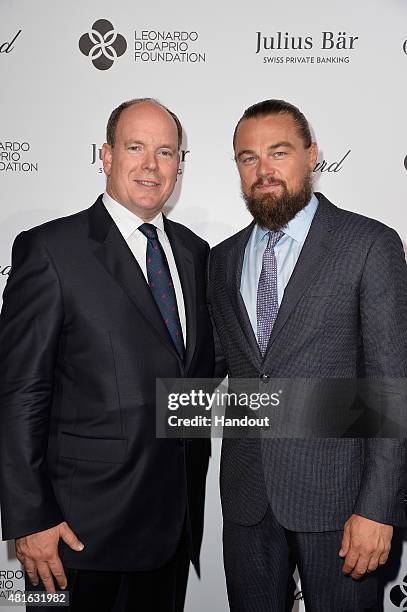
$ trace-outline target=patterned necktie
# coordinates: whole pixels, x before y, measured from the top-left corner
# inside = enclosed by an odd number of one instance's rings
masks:
[[[263,255],[262,266],[261,273],[259,279],[257,295],[257,335],[259,347],[262,354],[264,356],[277,315],[278,311],[277,270],[276,258],[274,248],[284,233],[280,230],[276,232],[269,231],[268,243]]]
[[[148,283],[174,344],[182,359],[184,356],[184,343],[177,305],[175,292],[167,260],[164,252],[157,235],[157,229],[153,224],[145,223],[138,228],[147,239],[146,263]]]

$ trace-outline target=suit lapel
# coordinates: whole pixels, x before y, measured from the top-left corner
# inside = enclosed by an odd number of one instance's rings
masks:
[[[195,349],[196,343],[197,310],[196,297],[195,268],[192,252],[186,247],[181,238],[177,235],[176,226],[164,216],[164,223],[165,231],[169,239],[180,279],[184,302],[186,317],[186,343],[185,366],[186,372],[192,360]]]
[[[265,357],[268,358],[275,341],[283,329],[291,313],[304,293],[313,282],[319,273],[325,261],[327,254],[333,243],[331,232],[335,224],[335,207],[321,194],[317,194],[319,204],[296,265],[285,290],[283,298],[269,341]]]
[[[262,356],[240,291],[241,279],[244,256],[246,246],[252,232],[254,225],[254,220],[249,226],[240,232],[236,238],[236,242],[228,254],[228,258],[226,270],[227,272],[226,284],[228,289],[228,295],[232,304],[236,317],[248,343],[248,347],[253,361],[257,368],[261,366]]]
[[[178,354],[169,334],[157,305],[145,279],[144,275],[127,244],[105,207],[100,196],[93,206],[89,210],[89,235],[97,244],[95,251],[95,255],[113,278],[118,283],[135,305],[160,339],[173,354],[179,358]]]

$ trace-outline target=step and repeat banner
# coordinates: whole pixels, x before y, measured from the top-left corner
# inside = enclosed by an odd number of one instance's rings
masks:
[[[10,269],[12,239],[21,231],[45,221],[89,207],[105,187],[99,151],[105,139],[105,126],[111,110],[124,100],[152,95],[177,113],[184,127],[181,165],[176,189],[166,209],[170,217],[187,225],[214,245],[246,225],[251,220],[241,199],[238,175],[233,158],[232,135],[236,123],[246,107],[265,98],[281,98],[296,104],[308,118],[320,150],[314,174],[315,186],[337,205],[378,219],[396,229],[406,244],[407,238],[406,194],[407,190],[407,3],[403,0],[343,0],[339,3],[265,0],[225,3],[214,0],[142,3],[126,0],[116,3],[104,0],[67,3],[60,0],[1,0],[0,7],[0,172],[1,194],[0,219],[0,292],[4,288]],[[228,610],[221,549],[221,516],[218,490],[219,444],[215,441],[208,483],[205,539],[203,544],[201,581],[191,574],[186,609],[191,612]],[[384,595],[386,612],[407,610],[407,535],[396,543]],[[6,591],[22,587],[21,574],[12,543],[3,543],[0,552],[0,601]],[[299,584],[295,610],[303,610]]]

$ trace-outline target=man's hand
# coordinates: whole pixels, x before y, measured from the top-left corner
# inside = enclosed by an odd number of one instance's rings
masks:
[[[76,551],[82,551],[84,546],[69,527],[65,521],[49,529],[20,538],[16,539],[16,556],[24,567],[27,574],[32,584],[37,587],[40,577],[47,592],[51,593],[55,592],[53,576],[54,576],[60,588],[65,589],[67,585],[67,581],[62,563],[58,554],[58,544],[60,537],[72,549]]]
[[[345,557],[343,568],[343,572],[350,575],[355,579],[359,579],[367,572],[373,572],[380,565],[384,565],[388,559],[393,533],[393,527],[389,525],[374,521],[356,514],[353,514],[344,525],[344,530],[341,548],[339,552],[339,557]]]

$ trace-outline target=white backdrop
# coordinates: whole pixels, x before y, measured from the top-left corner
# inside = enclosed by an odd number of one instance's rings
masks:
[[[319,168],[315,175],[316,185],[337,205],[379,219],[396,229],[406,243],[407,223],[405,212],[407,173],[406,101],[407,37],[407,4],[405,0],[344,0],[340,3],[264,0],[192,3],[187,1],[143,3],[82,0],[78,3],[56,0],[0,0],[0,69],[1,79],[0,158],[1,203],[0,212],[0,292],[6,282],[12,242],[17,232],[55,217],[68,214],[90,206],[105,186],[97,153],[104,140],[104,127],[111,110],[126,98],[154,96],[178,114],[185,128],[185,160],[175,193],[167,212],[215,245],[250,221],[240,196],[231,143],[234,126],[246,107],[265,98],[283,98],[299,106],[309,119],[320,147]],[[206,527],[202,559],[202,581],[191,576],[186,611],[228,610],[221,556],[221,517],[217,484],[220,446],[215,441],[208,485]],[[401,567],[395,567],[385,591],[385,611],[407,610],[407,585],[402,582],[407,573],[407,545]],[[21,584],[13,573],[19,567],[12,554],[12,546],[3,544],[0,550],[0,592]],[[111,22],[116,34],[105,36],[101,19]],[[112,56],[111,67],[99,64]],[[99,32],[88,34],[95,22]]]

